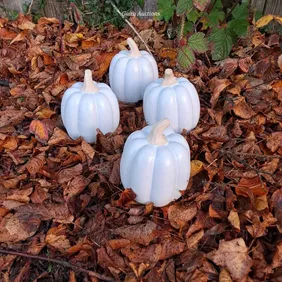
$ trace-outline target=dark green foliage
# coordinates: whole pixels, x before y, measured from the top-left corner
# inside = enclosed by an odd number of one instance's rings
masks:
[[[191,0],[178,0],[176,4],[174,0],[159,0],[158,3],[160,18],[164,19],[167,22],[171,21],[174,14],[181,16],[182,24],[180,25],[178,35],[179,40],[186,37],[186,39],[188,34],[194,33],[192,36],[190,35],[187,41],[187,45],[179,48],[178,62],[180,66],[186,68],[190,66],[194,63],[195,59],[194,52],[200,53],[208,51],[208,48],[207,40],[209,43],[210,49],[213,60],[220,60],[224,59],[230,54],[233,44],[236,43],[238,37],[242,37],[247,35],[249,23],[249,8],[248,10],[249,0],[243,0],[227,10],[223,8],[222,0],[200,0],[200,7],[198,2]],[[182,15],[186,15],[186,21],[182,16]],[[206,7],[205,9],[201,9],[201,6]]]

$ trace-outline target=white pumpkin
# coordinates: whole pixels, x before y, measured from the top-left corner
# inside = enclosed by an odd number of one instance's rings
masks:
[[[130,48],[130,51],[124,50],[121,51],[113,57],[110,65],[109,76],[110,85],[112,89],[116,95],[119,101],[126,102],[136,102],[143,99],[144,92],[147,86],[158,78],[158,69],[157,64],[154,58],[146,51],[139,51],[139,50],[135,42],[131,38],[127,38],[127,42]]]
[[[140,131],[136,131],[130,135],[126,141],[120,164],[120,171],[122,184],[126,188],[131,188],[136,194],[136,201],[145,204],[149,202],[153,202],[155,206],[159,207],[167,205],[172,201],[181,197],[180,191],[186,189],[190,174],[190,151],[189,146],[183,136],[174,132],[171,128],[167,128],[170,124],[168,118],[157,123],[154,127],[150,126],[145,127]]]
[[[81,136],[88,142],[92,143],[96,141],[96,129],[99,128],[104,134],[115,131],[119,124],[120,115],[118,102],[115,95],[109,86],[103,83],[99,83],[93,82],[91,70],[85,70],[84,83],[78,82],[72,85],[63,95],[61,106],[61,114],[64,125],[69,135],[72,139],[76,139]]]
[[[147,87],[144,94],[143,108],[146,121],[149,125],[153,125],[160,120],[166,118],[170,119],[171,126],[176,132],[181,133],[184,128],[189,131],[196,127],[200,117],[200,103],[198,95],[194,85],[185,78],[176,78],[171,69],[166,69],[164,79],[162,78],[158,79]]]

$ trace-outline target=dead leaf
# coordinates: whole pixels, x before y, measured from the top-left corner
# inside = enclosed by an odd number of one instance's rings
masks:
[[[264,16],[259,19],[256,23],[257,24],[255,24],[257,28],[260,28],[266,25],[275,18],[274,17],[274,16],[270,14],[265,16]]]
[[[88,144],[84,139],[81,144],[82,149],[85,154],[91,159],[93,159],[95,154],[95,151],[90,144]]]
[[[35,174],[39,172],[39,171],[43,166],[46,162],[45,156],[45,152],[43,152],[33,157],[25,164],[25,168],[27,169],[30,174]]]
[[[202,172],[203,166],[203,162],[202,162],[198,160],[192,160],[191,162],[191,166],[190,177],[192,177],[199,173],[201,170]]]
[[[45,123],[41,121],[37,120],[33,120],[30,125],[29,129],[31,133],[35,135],[36,138],[40,141],[46,142],[47,141],[49,137],[48,134],[48,130]]]
[[[225,268],[221,268],[219,278],[219,282],[233,282],[233,281],[229,273]]]
[[[249,250],[246,246],[245,242],[242,238],[238,238],[230,241],[220,240],[219,246],[218,250],[208,254],[208,257],[212,260],[219,266],[226,268],[231,275],[232,279],[239,281],[242,281],[248,274],[251,270],[252,260],[248,254]]]
[[[235,188],[236,193],[237,195],[241,195],[246,197],[250,196],[249,195],[247,190],[249,190],[256,196],[262,196],[267,194],[268,192],[267,186],[263,183],[259,177],[260,176],[255,176],[257,177],[249,178],[241,178],[238,184]]]
[[[77,175],[79,176],[75,176],[67,185],[64,189],[64,197],[66,197],[68,199],[74,196],[78,195],[83,192],[83,191],[90,182],[90,180],[81,175]]]
[[[207,131],[202,134],[203,138],[206,140],[218,142],[226,142],[229,140],[229,136],[227,135],[227,131],[225,127],[223,126],[216,126],[212,127]]]
[[[54,132],[50,139],[49,138],[48,144],[51,145],[66,144],[70,142],[72,143],[73,142],[69,136],[68,137],[67,133],[60,129],[56,127],[55,129],[54,127]]]
[[[248,119],[252,117],[257,114],[252,110],[252,108],[246,102],[245,98],[243,97],[241,97],[235,100],[235,106],[233,108],[234,113],[238,116],[244,119]]]
[[[214,78],[210,80],[208,85],[212,93],[210,102],[211,104],[211,105],[212,110],[215,106],[217,102],[222,91],[231,84],[231,81],[228,79],[219,79],[215,77],[216,78]]]
[[[25,240],[35,234],[39,226],[41,221],[36,215],[31,215],[33,214],[26,215],[18,213],[13,214],[9,213],[1,220],[0,225],[0,242],[16,242],[20,241]]]
[[[45,108],[45,107],[41,109],[34,114],[40,119],[47,119],[52,117],[52,116],[56,113],[49,108]]]
[[[136,245],[126,247],[121,249],[121,252],[126,256],[127,256],[130,261],[134,263],[152,263],[157,262],[160,260],[164,260],[183,252],[185,245],[184,243],[174,240],[165,240],[159,244],[156,244],[150,245],[146,248],[140,247]]]
[[[58,225],[60,226],[50,228],[47,233],[46,236],[45,241],[46,239],[46,243],[50,245],[57,250],[58,250],[63,253],[64,252],[71,247],[69,240],[67,238],[66,230],[66,226],[62,225]]]
[[[196,216],[197,212],[197,207],[196,203],[180,203],[182,202],[169,206],[168,211],[168,218],[170,223],[173,227],[177,229],[181,229],[191,220]]]
[[[117,200],[112,202],[114,206],[122,207],[127,205],[126,204],[131,202],[132,201],[136,198],[136,195],[131,188],[126,188],[128,189],[124,189],[120,195],[120,198]]]
[[[78,164],[70,168],[67,168],[62,170],[58,173],[58,177],[57,179],[59,184],[65,183],[69,181],[73,178],[81,174],[82,172],[82,165],[80,164]]]
[[[240,220],[238,214],[239,213],[235,210],[231,210],[228,217],[228,221],[232,224],[233,227],[240,231]]]
[[[273,132],[275,133],[271,133],[271,134],[268,138],[266,146],[267,144],[267,147],[272,151],[270,152],[274,152],[278,150],[278,148],[282,147],[282,132]]]
[[[150,243],[154,238],[155,237],[154,232],[156,229],[156,224],[151,221],[147,221],[146,223],[142,224],[138,224],[131,226],[123,226],[114,230],[113,229],[113,233],[131,241],[135,243],[138,243],[143,245],[148,246]]]

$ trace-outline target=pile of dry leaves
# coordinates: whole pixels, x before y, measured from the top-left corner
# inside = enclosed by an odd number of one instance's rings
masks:
[[[81,81],[86,68],[93,70],[94,80],[108,82],[107,73],[111,58],[120,50],[126,48],[125,40],[129,35],[134,36],[129,30],[118,31],[113,26],[105,26],[102,30],[91,29],[66,22],[61,26],[56,19],[42,18],[35,24],[27,17],[21,15],[15,22],[0,18],[0,215],[0,256],[1,281],[125,281],[129,282],[142,281],[282,281],[282,91],[281,66],[281,39],[278,34],[265,35],[256,30],[251,31],[251,35],[233,49],[232,57],[213,65],[208,59],[208,54],[198,58],[193,70],[185,74],[175,71],[176,76],[184,76],[191,80],[198,89],[201,101],[201,118],[198,127],[188,134],[183,133],[190,145],[192,161],[192,177],[182,199],[164,208],[155,208],[150,204],[143,206],[134,201],[135,194],[129,189],[124,190],[120,183],[119,164],[125,140],[130,133],[145,126],[142,109],[142,102],[132,105],[121,104],[121,123],[116,132],[105,136],[99,132],[97,145],[91,146],[81,139],[74,141],[67,136],[60,117],[60,103],[63,92],[76,81]],[[162,76],[165,67],[176,67],[174,42],[165,39],[165,26],[157,22],[142,22],[136,19],[131,20],[154,52]],[[37,255],[58,260],[62,264],[30,258]],[[16,256],[14,252],[24,252],[26,257]],[[7,255],[2,250],[10,250]]]

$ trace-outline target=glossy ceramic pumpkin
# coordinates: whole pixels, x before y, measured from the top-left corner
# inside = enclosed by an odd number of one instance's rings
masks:
[[[125,188],[130,188],[137,194],[136,201],[145,204],[149,202],[153,202],[155,206],[159,207],[167,205],[172,201],[179,198],[181,195],[180,191],[186,189],[190,174],[190,151],[189,146],[184,137],[179,134],[175,133],[172,129],[168,128],[170,120],[166,119],[153,126],[148,126],[140,131],[136,131],[129,136],[125,144],[120,166],[121,180]]]
[[[119,52],[112,60],[110,65],[109,76],[110,85],[113,91],[116,95],[119,101],[126,102],[136,102],[143,99],[144,92],[147,86],[158,78],[158,68],[155,59],[146,51],[139,51],[139,50],[135,42],[130,38],[128,38],[127,41],[131,51],[124,50]]]
[[[170,119],[171,126],[176,132],[181,133],[184,128],[189,131],[196,127],[200,116],[200,103],[198,95],[194,85],[185,78],[175,78],[171,69],[166,69],[164,79],[162,78],[158,79],[147,87],[145,91],[143,105],[144,114],[146,121],[149,125],[153,125],[160,120],[166,118]]]
[[[81,136],[88,142],[92,143],[96,141],[97,128],[99,128],[104,134],[115,131],[119,124],[120,114],[117,98],[109,86],[103,83],[97,83],[92,81],[92,72],[89,70],[85,70],[84,83],[80,82],[74,84],[64,93],[61,105],[61,114],[64,125],[69,135],[72,139],[76,139]]]

